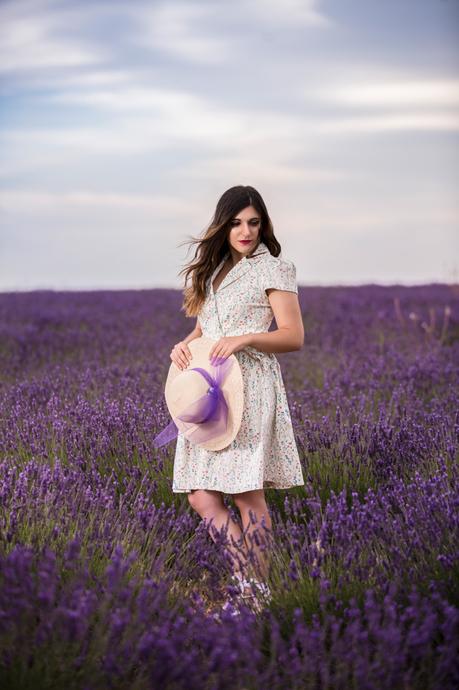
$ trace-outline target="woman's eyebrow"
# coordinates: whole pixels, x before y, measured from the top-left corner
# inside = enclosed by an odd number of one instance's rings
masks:
[[[258,220],[261,218],[257,216],[256,216],[249,219],[250,220]],[[234,218],[231,220],[236,220],[238,221],[242,219],[238,218]]]

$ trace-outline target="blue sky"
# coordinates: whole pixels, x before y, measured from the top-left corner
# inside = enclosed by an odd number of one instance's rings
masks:
[[[182,287],[178,272],[193,254],[181,243],[204,232],[220,195],[234,184],[251,184],[259,190],[267,204],[284,257],[294,260],[300,285],[451,282],[459,281],[459,72],[459,0],[274,0],[111,2],[3,1],[0,5],[0,66],[1,88],[0,133],[0,291],[52,288],[63,289]]]

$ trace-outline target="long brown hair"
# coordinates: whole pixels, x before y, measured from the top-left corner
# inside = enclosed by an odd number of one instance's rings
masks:
[[[229,249],[229,245],[227,239],[231,229],[231,222],[240,211],[249,206],[253,206],[260,216],[260,222],[258,239],[266,244],[271,254],[277,257],[281,251],[281,246],[274,234],[273,226],[268,214],[266,206],[259,192],[254,187],[238,185],[230,188],[222,194],[217,204],[213,218],[202,237],[192,238],[187,244],[196,244],[193,260],[187,264],[178,274],[185,274],[184,300],[181,308],[187,317],[197,316],[206,297],[206,282]],[[186,284],[191,274],[191,285]]]

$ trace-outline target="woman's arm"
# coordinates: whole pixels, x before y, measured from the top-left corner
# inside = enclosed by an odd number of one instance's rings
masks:
[[[186,338],[185,338],[181,341],[187,344],[191,341],[201,336],[202,334],[202,330],[199,323],[199,321],[197,318],[195,327]]]
[[[202,331],[197,319],[195,327],[191,333],[182,340],[177,343],[173,348],[170,354],[171,360],[182,370],[188,366],[188,364],[192,359],[192,355],[188,345],[189,342],[202,335]]]
[[[297,293],[288,291],[275,289],[267,290],[268,296],[278,328],[274,331],[262,333],[250,333],[246,334],[247,345],[268,353],[285,352],[302,349],[304,342],[304,326]]]
[[[304,329],[301,311],[297,294],[291,291],[271,288],[267,293],[278,327],[274,332],[248,333],[241,335],[222,337],[213,344],[209,352],[209,360],[222,357],[226,358],[232,354],[249,346],[266,353],[287,352],[302,349],[304,342]]]

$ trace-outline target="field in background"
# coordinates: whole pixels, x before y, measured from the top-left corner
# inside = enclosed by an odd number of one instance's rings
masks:
[[[278,354],[307,485],[286,491],[266,490],[275,532],[271,582],[274,598],[267,610],[218,623],[207,612],[223,598],[228,577],[223,541],[215,546],[183,494],[171,493],[174,443],[156,451],[151,440],[170,420],[162,394],[172,346],[192,329],[195,320],[183,317],[179,290],[0,293],[0,682],[4,687],[133,688],[265,688],[302,688],[448,689],[458,686],[459,592],[459,286],[436,285],[423,287],[299,288],[306,343],[300,352]]]

